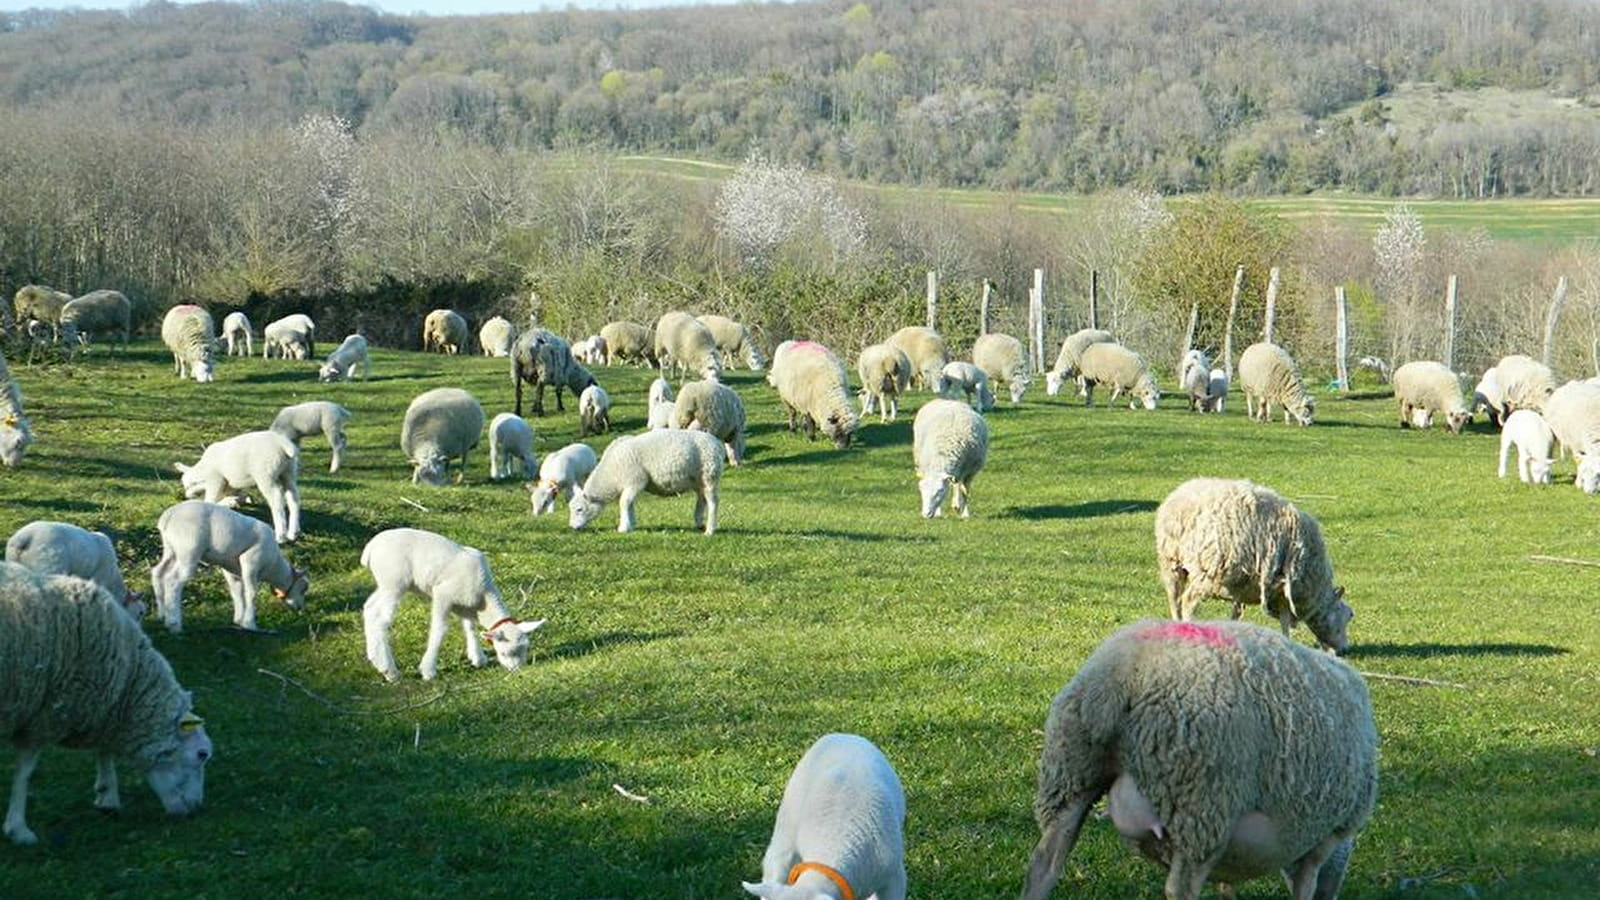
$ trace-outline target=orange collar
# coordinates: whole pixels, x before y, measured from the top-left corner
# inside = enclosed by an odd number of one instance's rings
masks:
[[[855,900],[855,894],[848,882],[838,871],[827,865],[817,862],[802,862],[795,865],[789,872],[787,883],[791,885],[795,884],[806,871],[816,871],[831,880],[840,890],[842,900]]]

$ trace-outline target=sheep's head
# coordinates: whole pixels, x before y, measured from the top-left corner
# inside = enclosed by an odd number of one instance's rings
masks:
[[[599,514],[604,504],[589,497],[582,488],[576,488],[569,503],[569,526],[575,530],[583,528]]]
[[[28,420],[15,412],[6,416],[0,422],[0,463],[7,467],[13,467],[19,465],[27,448],[33,439]]]
[[[1031,378],[1024,376],[1011,379],[1008,386],[1009,388],[1010,399],[1013,404],[1019,403],[1024,393],[1031,382]]]
[[[922,505],[921,514],[925,519],[941,515],[941,508],[948,494],[953,478],[945,473],[929,473],[920,476],[918,482]]]
[[[416,460],[414,464],[412,484],[426,484],[434,486],[442,486],[448,482],[448,459],[441,454],[431,453]]]
[[[1147,410],[1155,410],[1159,404],[1160,392],[1151,379],[1146,379],[1139,385],[1134,394],[1135,398]]]
[[[1448,414],[1446,422],[1448,430],[1453,434],[1460,434],[1464,428],[1471,420],[1471,412],[1464,410],[1458,410]]]
[[[719,359],[714,356],[700,368],[699,373],[702,379],[706,381],[718,382],[722,373],[722,366]]]
[[[480,633],[481,639],[493,649],[497,660],[504,669],[515,671],[527,662],[530,649],[529,635],[544,625],[547,620],[543,619],[523,622],[508,618],[502,620],[489,629]]]
[[[147,612],[147,606],[143,600],[144,596],[142,592],[126,591],[120,601],[123,608],[134,620],[141,620]]]
[[[153,761],[146,779],[170,815],[186,815],[198,809],[204,800],[204,767],[213,754],[213,746],[203,727],[203,721],[190,710],[186,701],[184,710],[172,725],[171,735],[160,743],[153,756]]]
[[[541,480],[536,484],[531,486],[532,498],[532,511],[535,516],[547,514],[554,511],[560,484],[552,480]]]
[[[331,382],[336,381],[342,377],[342,368],[337,362],[329,361],[324,364],[319,370],[319,381],[324,382]]]
[[[1309,426],[1313,424],[1315,415],[1315,399],[1309,396],[1306,396],[1300,409],[1294,413],[1296,421],[1303,426]]]
[[[1584,493],[1592,495],[1600,491],[1600,453],[1591,452],[1585,455],[1579,462],[1575,483]]]
[[[858,425],[858,421],[855,415],[847,410],[837,410],[828,414],[823,424],[823,430],[839,449],[847,448]]]
[[[1542,484],[1550,484],[1552,480],[1552,472],[1553,460],[1549,458],[1534,458],[1529,460],[1529,473],[1533,483]]]
[[[305,594],[309,591],[310,581],[308,571],[292,568],[291,586],[286,590],[274,588],[273,593],[275,597],[284,601],[291,609],[300,610],[304,608],[305,602]]]
[[[1057,396],[1065,379],[1063,373],[1056,371],[1049,371],[1046,376],[1046,392],[1048,396]]]
[[[207,483],[206,471],[197,466],[191,466],[177,461],[173,466],[180,474],[182,496],[186,499],[200,499],[205,496]]]
[[[214,370],[212,361],[208,353],[192,365],[191,370],[194,380],[198,383],[209,383],[215,380]]]
[[[1315,616],[1306,618],[1306,624],[1317,638],[1319,645],[1337,655],[1343,655],[1348,647],[1348,626],[1354,615],[1353,610],[1343,599],[1345,591],[1343,587],[1335,587],[1330,600],[1320,607]]]

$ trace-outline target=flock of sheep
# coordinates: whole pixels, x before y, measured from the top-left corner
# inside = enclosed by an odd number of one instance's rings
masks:
[[[1193,899],[1207,880],[1233,882],[1281,871],[1297,899],[1336,897],[1354,841],[1375,805],[1377,733],[1364,680],[1334,655],[1347,649],[1350,618],[1316,519],[1270,489],[1244,481],[1194,479],[1176,487],[1155,512],[1155,550],[1172,620],[1135,622],[1107,638],[1054,700],[1046,722],[1035,809],[1041,832],[1022,896],[1047,897],[1090,809],[1104,797],[1113,827],[1139,852],[1167,868],[1166,896]],[[695,494],[694,526],[715,533],[723,467],[745,462],[745,405],[721,378],[726,360],[766,369],[792,430],[847,448],[868,412],[892,422],[910,390],[934,393],[915,416],[911,442],[924,515],[969,514],[972,483],[987,461],[996,388],[1019,404],[1032,380],[1022,342],[1001,333],[980,337],[969,361],[954,360],[934,329],[907,326],[857,355],[857,391],[835,352],[812,340],[783,341],[768,360],[747,329],[728,318],[668,312],[653,327],[617,321],[579,342],[493,317],[478,330],[483,354],[508,358],[515,408],[488,422],[491,478],[528,478],[534,515],[550,513],[565,497],[573,529],[617,503],[620,532],[632,531],[639,495]],[[115,754],[138,763],[170,812],[198,807],[210,743],[190,701],[140,628],[144,598],[126,588],[109,538],[66,523],[34,522],[11,536],[0,576],[0,726],[21,750],[4,832],[16,844],[35,841],[23,818],[28,776],[41,746],[72,739],[101,753],[95,805],[116,808]],[[285,407],[270,426],[209,445],[194,465],[180,465],[185,499],[159,517],[163,554],[150,574],[156,612],[171,631],[181,631],[182,590],[203,562],[224,571],[239,628],[255,629],[254,594],[264,586],[298,609],[311,582],[280,550],[300,535],[299,465],[303,438],[324,434],[340,469],[349,410],[326,400]],[[865,737],[831,734],[815,742],[789,778],[754,896],[904,898],[903,789],[888,759]],[[367,659],[387,681],[401,676],[387,636],[401,600],[412,591],[430,598],[430,628],[419,674],[432,680],[449,623],[459,621],[472,665],[485,665],[480,637],[507,670],[523,665],[541,620],[521,621],[506,609],[484,553],[428,531],[399,528],[373,535],[359,557],[376,584],[362,609]],[[1393,374],[1401,427],[1428,427],[1436,417],[1458,432],[1479,407],[1504,424],[1500,466],[1515,445],[1523,481],[1549,481],[1554,442],[1576,455],[1579,486],[1592,494],[1600,483],[1600,383],[1578,381],[1556,388],[1549,370],[1525,357],[1508,357],[1487,372],[1468,401],[1455,374],[1438,363],[1412,362]],[[532,387],[534,415],[544,414],[544,388],[577,396],[581,436],[610,431],[610,398],[589,368],[631,363],[656,367],[645,433],[613,437],[600,455],[581,440],[537,459],[521,398]],[[487,416],[470,392],[448,386],[417,395],[401,421],[400,444],[419,483],[446,484],[480,442]],[[1154,410],[1161,394],[1145,360],[1104,331],[1084,330],[1067,337],[1045,383],[1053,396],[1070,380],[1090,405],[1096,388]],[[1316,404],[1284,348],[1259,342],[1242,353],[1238,376],[1251,418],[1313,424]],[[161,330],[180,376],[212,381],[219,345],[209,312],[183,304],[168,311]],[[69,629],[107,667],[90,696],[65,673],[28,655],[40,629]],[[1178,379],[1192,411],[1223,412],[1229,378],[1198,350],[1187,352]],[[0,461],[16,466],[32,437],[16,385],[0,357]],[[314,359],[314,324],[292,315],[263,329],[263,355]],[[436,309],[422,326],[425,349],[466,353],[471,335],[460,313]],[[321,364],[322,381],[347,380],[369,369],[366,339],[351,334]],[[1205,597],[1261,606],[1279,630],[1232,621],[1192,622]],[[252,325],[238,312],[223,320],[227,352],[253,352]],[[272,526],[234,510],[248,490],[266,502]],[[38,292],[24,288],[16,310],[39,322]],[[1288,638],[1303,622],[1326,654]],[[103,703],[105,691],[122,692],[137,702]],[[688,378],[674,391],[667,374]]]

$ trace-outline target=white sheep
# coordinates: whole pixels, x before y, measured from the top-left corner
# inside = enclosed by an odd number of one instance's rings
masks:
[[[675,400],[672,427],[684,429],[705,431],[723,442],[729,465],[739,466],[744,459],[746,418],[743,402],[737,392],[730,387],[715,381],[696,381],[684,384]]]
[[[475,668],[486,663],[478,638],[492,645],[498,662],[507,670],[517,670],[529,657],[529,636],[547,620],[520,621],[508,613],[493,579],[486,556],[475,548],[465,547],[435,533],[411,528],[394,528],[379,533],[366,543],[359,562],[372,573],[376,586],[362,607],[367,658],[387,681],[394,682],[401,676],[388,639],[397,608],[409,590],[431,598],[428,644],[418,669],[424,681],[436,679],[438,658],[451,617],[459,619],[465,637],[466,657]],[[474,623],[482,632],[474,635]]]
[[[263,344],[263,358],[269,358],[274,354],[283,359],[309,360],[315,357],[315,323],[309,316],[299,313],[284,316],[266,325],[262,332]]]
[[[580,423],[578,437],[582,438],[595,433],[610,431],[610,421],[609,417],[611,402],[608,392],[597,384],[591,384],[583,389],[579,397],[579,415]]]
[[[457,483],[464,478],[468,453],[478,445],[484,426],[485,417],[481,404],[467,391],[456,388],[435,388],[417,396],[409,404],[403,420],[400,442],[401,449],[414,467],[412,484],[442,485],[447,479],[451,459],[461,460]]]
[[[1555,388],[1554,378],[1550,368],[1526,355],[1514,354],[1502,358],[1494,368],[1503,393],[1506,412],[1518,409],[1530,409],[1542,411],[1547,400]]]
[[[647,395],[648,404],[652,407],[661,402],[671,402],[676,398],[670,383],[664,377],[657,377],[650,384]]]
[[[205,383],[214,381],[215,326],[211,315],[201,307],[190,304],[180,304],[169,309],[164,318],[161,332],[163,341],[174,356],[174,372],[181,378],[191,376],[196,382]]]
[[[941,373],[949,359],[946,345],[941,335],[932,328],[920,326],[907,326],[896,331],[884,342],[904,352],[911,363],[913,385],[927,391],[942,393]]]
[[[964,518],[970,517],[968,502],[972,481],[986,462],[989,439],[988,425],[981,415],[961,402],[945,399],[928,401],[918,412],[913,422],[913,455],[921,498],[922,517],[941,516],[943,500],[949,493],[952,510]]]
[[[708,314],[699,316],[698,320],[711,331],[720,355],[729,368],[737,368],[735,360],[744,359],[751,371],[761,371],[768,363],[747,327],[726,316]]]
[[[525,478],[532,477],[538,470],[538,461],[533,449],[534,431],[527,421],[509,411],[495,415],[489,426],[490,479],[495,480],[511,477],[514,468]]]
[[[1115,337],[1109,332],[1098,329],[1082,329],[1068,336],[1063,342],[1053,367],[1046,377],[1046,391],[1048,396],[1057,396],[1063,383],[1069,379],[1078,380],[1080,393],[1083,389],[1079,364],[1082,353],[1089,346],[1096,343],[1116,343]]]
[[[364,381],[370,377],[370,362],[368,342],[364,336],[357,334],[351,334],[328,356],[319,371],[319,380],[323,382],[348,381],[353,378],[358,367],[361,371],[361,377]]]
[[[636,365],[656,365],[654,335],[650,327],[629,321],[610,322],[601,329],[600,336],[605,343],[605,364],[609,366],[629,361]]]
[[[1513,444],[1517,450],[1519,479],[1524,483],[1550,484],[1551,478],[1553,433],[1541,414],[1531,409],[1514,410],[1506,419],[1501,434],[1498,470],[1498,477],[1506,478],[1508,454]]]
[[[847,447],[860,422],[849,398],[847,378],[842,362],[827,347],[811,341],[785,341],[775,353],[767,379],[775,387],[787,413],[788,429],[792,432],[803,428],[809,439],[814,439],[818,427],[841,449]],[[935,371],[931,377],[936,382],[940,375]]]
[[[510,321],[501,316],[494,316],[483,323],[478,333],[480,347],[483,355],[493,357],[509,357],[518,330]]]
[[[575,358],[580,362],[586,365],[603,365],[606,357],[604,339],[597,334],[585,338],[572,344],[572,351]]]
[[[664,430],[617,438],[606,448],[584,485],[575,491],[569,503],[569,526],[579,530],[595,518],[606,504],[616,501],[620,504],[619,532],[628,533],[635,529],[634,503],[641,493],[671,496],[690,491],[696,495],[693,521],[696,528],[703,527],[706,535],[714,534],[717,522],[718,490],[724,464],[724,449],[716,438],[702,431]]]
[[[110,332],[120,332],[120,345],[125,353],[131,330],[132,306],[128,298],[119,291],[100,289],[73,299],[62,307],[59,323],[61,340],[68,348],[69,356],[78,345],[87,348],[95,335]]]
[[[3,352],[0,352],[0,463],[7,467],[18,466],[33,440],[30,421],[24,413],[19,386],[11,374]]]
[[[995,395],[990,387],[987,374],[980,368],[972,363],[963,361],[951,361],[944,366],[940,374],[941,396],[949,398],[964,396],[973,407],[981,412],[992,409],[995,404]]]
[[[907,893],[904,848],[905,795],[900,780],[886,757],[873,743],[858,735],[837,733],[821,736],[804,754],[788,780],[762,864],[762,883],[742,883],[747,893],[770,900],[812,900],[835,897],[904,900]]]
[[[1267,615],[1278,621],[1286,637],[1296,622],[1304,622],[1323,647],[1342,654],[1348,646],[1348,625],[1354,614],[1343,599],[1344,589],[1333,584],[1333,571],[1317,519],[1269,489],[1244,480],[1194,478],[1176,487],[1156,509],[1155,544],[1158,567],[1173,620],[1189,621],[1202,598],[1217,596],[1232,599],[1232,618],[1238,619],[1245,603],[1263,605]]]
[[[1034,809],[1041,832],[1027,875],[1022,900],[1043,900],[1049,895],[1092,807],[1103,795],[1112,825],[1130,847],[1168,869],[1164,895],[1171,900],[1197,900],[1208,879],[1231,883],[1281,872],[1298,900],[1336,900],[1356,835],[1374,811],[1378,782],[1378,740],[1369,693],[1359,673],[1341,661],[1285,639],[1265,628],[1240,622],[1180,623],[1144,620],[1121,628],[1098,646],[1053,701],[1046,721]],[[1137,894],[1129,885],[1112,893]]]
[[[1209,359],[1203,350],[1190,349],[1185,352],[1179,367],[1179,387],[1188,398],[1190,411],[1207,412],[1212,367]]]
[[[1275,344],[1262,342],[1251,345],[1241,355],[1238,368],[1240,384],[1247,400],[1247,415],[1254,420],[1265,422],[1270,420],[1272,404],[1282,405],[1285,423],[1292,418],[1304,427],[1314,423],[1315,401],[1306,389],[1294,361],[1283,348]]]
[[[1002,333],[991,333],[980,336],[973,345],[972,362],[985,372],[991,385],[1006,386],[1012,405],[1019,403],[1032,378],[1030,373],[1028,356],[1021,341],[1010,335]]]
[[[1109,385],[1113,388],[1107,406],[1113,405],[1125,392],[1129,398],[1129,408],[1133,409],[1142,404],[1146,410],[1156,410],[1160,396],[1160,392],[1144,360],[1136,353],[1117,343],[1097,342],[1086,346],[1077,361],[1086,406],[1092,406],[1095,386]]]
[[[1498,369],[1493,366],[1485,371],[1475,387],[1471,411],[1475,413],[1480,410],[1486,411],[1492,424],[1500,428],[1507,415],[1504,390],[1500,383]]]
[[[881,422],[892,422],[897,418],[899,398],[907,392],[912,375],[912,363],[903,351],[886,343],[870,345],[862,351],[857,361],[857,370],[862,386],[859,395],[863,415],[877,409]]]
[[[554,512],[557,499],[569,499],[574,490],[586,480],[593,471],[597,463],[596,453],[589,445],[581,443],[572,443],[551,454],[547,455],[539,467],[537,483],[532,486],[532,511],[535,516]]]
[[[248,357],[253,355],[254,329],[247,315],[241,311],[233,311],[225,316],[222,325],[222,333],[226,346],[227,356],[242,355]]]
[[[1449,433],[1458,434],[1471,419],[1470,409],[1462,394],[1461,384],[1457,375],[1442,363],[1434,361],[1412,361],[1394,371],[1392,378],[1402,429],[1414,425],[1412,414],[1415,409],[1427,411],[1429,423],[1434,416],[1442,416]]]
[[[446,309],[436,309],[429,312],[425,318],[422,333],[422,352],[433,351],[449,355],[457,355],[467,350],[470,332],[466,319],[457,311]]]
[[[674,427],[674,423],[676,404],[674,399],[653,401],[649,406],[646,426],[646,430],[652,430],[669,429]]]
[[[682,311],[671,311],[659,317],[654,330],[654,354],[663,371],[670,362],[680,374],[692,372],[707,380],[718,380],[721,376],[723,363],[712,331],[694,317]]]
[[[67,523],[39,520],[24,525],[9,538],[5,547],[5,560],[25,567],[39,574],[67,575],[86,579],[100,586],[137,621],[144,615],[145,607],[140,595],[127,589],[112,541],[106,534]]]
[[[275,538],[281,542],[293,542],[300,535],[300,502],[297,483],[300,450],[292,440],[275,431],[253,431],[211,444],[205,448],[199,460],[192,466],[174,463],[180,474],[185,497],[215,503],[255,487],[269,506]]]
[[[286,437],[298,447],[303,439],[320,433],[326,438],[332,451],[329,469],[329,473],[337,473],[342,465],[343,454],[348,444],[344,428],[352,413],[344,407],[330,401],[309,401],[281,408],[275,417],[269,429]]]
[[[267,586],[292,609],[302,610],[310,583],[308,573],[289,564],[272,532],[264,523],[212,502],[189,500],[170,506],[157,520],[164,553],[151,571],[152,589],[158,612],[170,632],[181,633],[183,590],[203,563],[222,570],[233,604],[233,623],[241,629],[256,630],[255,595],[261,586]]]
[[[186,815],[198,809],[204,800],[204,766],[214,751],[200,718],[193,713],[191,696],[180,687],[168,664],[140,628],[103,589],[84,579],[36,574],[19,565],[0,563],[0,730],[19,751],[3,831],[17,845],[34,845],[38,838],[25,822],[28,785],[43,748],[59,744],[97,752],[94,807],[110,813],[121,806],[115,761],[120,756],[141,770],[169,815]]]
[[[1553,392],[1544,405],[1544,416],[1553,436],[1565,451],[1572,453],[1578,462],[1576,485],[1586,493],[1593,494],[1600,490],[1600,385],[1579,381],[1571,381]]]

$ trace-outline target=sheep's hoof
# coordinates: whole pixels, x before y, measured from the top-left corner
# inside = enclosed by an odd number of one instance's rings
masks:
[[[25,826],[18,826],[20,827],[6,829],[5,833],[7,838],[17,845],[24,846],[29,846],[36,845],[38,841],[37,835]]]

